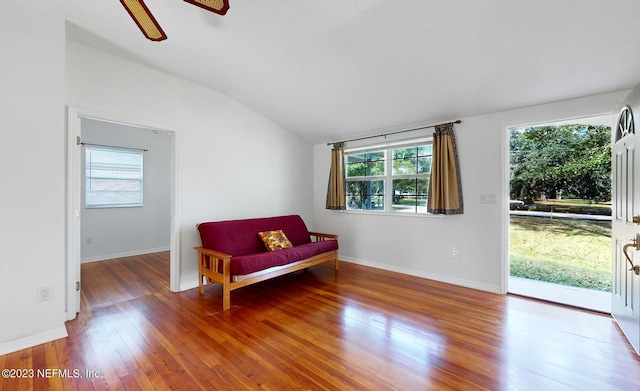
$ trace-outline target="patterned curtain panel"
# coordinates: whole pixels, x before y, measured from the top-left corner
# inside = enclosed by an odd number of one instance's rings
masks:
[[[344,154],[344,145],[343,141],[338,143],[334,143],[331,155],[331,165],[326,202],[326,209],[337,210],[346,210],[345,191],[345,177]]]
[[[433,138],[433,150],[431,175],[428,198],[428,212],[434,214],[442,214],[446,215],[459,214],[463,214],[463,201],[460,172],[456,145],[453,127],[453,123],[444,124],[436,126]]]

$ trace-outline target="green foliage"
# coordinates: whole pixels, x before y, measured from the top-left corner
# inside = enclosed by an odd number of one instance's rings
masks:
[[[364,153],[349,155],[347,156],[346,167],[346,176],[349,177],[372,176],[385,175],[385,154],[382,150],[378,152]]]
[[[430,172],[431,168],[432,145],[425,145],[416,147],[398,148],[393,150],[393,175],[416,174],[425,174]]]
[[[397,179],[393,180],[393,186],[394,194],[399,195],[413,195],[411,196],[419,195],[426,196],[428,192],[428,186],[429,178],[411,178],[409,179]]]
[[[569,125],[532,127],[512,130],[510,139],[511,183],[510,195],[512,199],[537,199],[544,193],[550,198],[555,198],[557,192],[561,192],[563,197],[596,200],[611,200],[611,132],[610,127],[574,124]]]

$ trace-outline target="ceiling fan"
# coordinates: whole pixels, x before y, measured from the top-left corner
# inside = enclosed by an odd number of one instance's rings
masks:
[[[162,29],[159,24],[146,5],[143,0],[120,0],[121,3],[138,26],[147,39],[154,41],[161,41],[167,39],[167,36]],[[186,2],[200,7],[220,15],[225,15],[229,7],[228,0],[183,0]]]

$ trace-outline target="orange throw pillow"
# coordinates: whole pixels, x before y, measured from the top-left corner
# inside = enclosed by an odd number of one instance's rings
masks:
[[[258,235],[265,245],[269,251],[279,250],[291,247],[293,247],[292,243],[288,239],[282,230],[276,230],[270,231],[259,232]]]

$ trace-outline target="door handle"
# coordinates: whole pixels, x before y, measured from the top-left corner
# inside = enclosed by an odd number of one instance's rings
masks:
[[[635,238],[631,238],[632,242],[627,244],[623,247],[623,252],[626,258],[630,264],[632,268],[628,270],[630,271],[634,271],[635,275],[640,275],[640,264],[634,265],[633,261],[630,258],[626,250],[630,247],[634,247],[635,250],[638,251],[640,250],[640,233],[636,233],[634,237]]]

